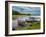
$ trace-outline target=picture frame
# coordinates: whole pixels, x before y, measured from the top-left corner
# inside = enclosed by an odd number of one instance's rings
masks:
[[[45,3],[41,3],[41,2],[22,2],[22,1],[5,1],[5,36],[18,36],[18,35],[34,35],[34,34],[45,34]],[[14,22],[14,19],[16,20],[16,19],[18,19],[18,16],[20,18],[19,22],[17,22],[17,24],[16,24],[16,22]],[[33,21],[31,21],[29,20],[29,17],[30,17],[30,19],[33,19]],[[26,17],[26,22],[25,22],[25,18],[22,17]],[[34,19],[37,19],[37,20],[34,20]],[[24,21],[24,24],[23,24],[23,21]],[[22,19],[23,21],[20,20]],[[21,16],[22,18],[20,18]],[[17,25],[19,25],[18,27]],[[17,11],[19,11],[17,12]],[[36,12],[38,12],[36,13]],[[16,16],[14,17],[14,16]],[[15,25],[14,24],[15,23]],[[14,12],[15,11],[15,12]],[[29,17],[28,16],[29,16]],[[30,16],[31,16],[31,17]],[[33,17],[32,16],[33,16]],[[34,16],[35,16],[35,17]],[[39,16],[39,17],[38,16]],[[23,19],[24,19],[24,20]],[[18,21],[18,20],[17,20]],[[22,23],[22,24],[21,23]],[[26,24],[25,23],[26,23]],[[20,25],[19,24],[20,24]],[[15,26],[16,25],[16,26]],[[15,26],[15,27],[14,26]]]

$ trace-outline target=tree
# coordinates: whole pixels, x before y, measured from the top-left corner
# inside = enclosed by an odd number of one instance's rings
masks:
[[[28,14],[26,15],[30,15],[32,14]]]

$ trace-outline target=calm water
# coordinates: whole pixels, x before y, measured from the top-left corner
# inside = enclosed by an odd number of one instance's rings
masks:
[[[40,14],[32,14],[32,16],[40,16]]]

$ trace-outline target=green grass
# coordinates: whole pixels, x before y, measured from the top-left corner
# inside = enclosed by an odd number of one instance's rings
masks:
[[[24,27],[17,27],[16,30],[30,30],[34,29],[32,30],[36,29],[40,29],[40,21],[38,22],[24,22],[28,24]],[[12,18],[13,20],[18,18],[21,17],[19,18],[24,17],[25,17],[29,15],[13,15]]]
[[[17,30],[31,30],[34,29],[32,30],[36,29],[40,29],[40,22],[36,22],[30,23],[32,22],[27,22],[27,26],[23,27],[18,27]],[[32,25],[32,26],[31,27],[31,25]]]

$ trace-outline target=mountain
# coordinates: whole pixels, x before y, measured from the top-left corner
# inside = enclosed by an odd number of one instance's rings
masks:
[[[12,11],[12,15],[32,15],[30,14],[23,14],[17,11]]]

